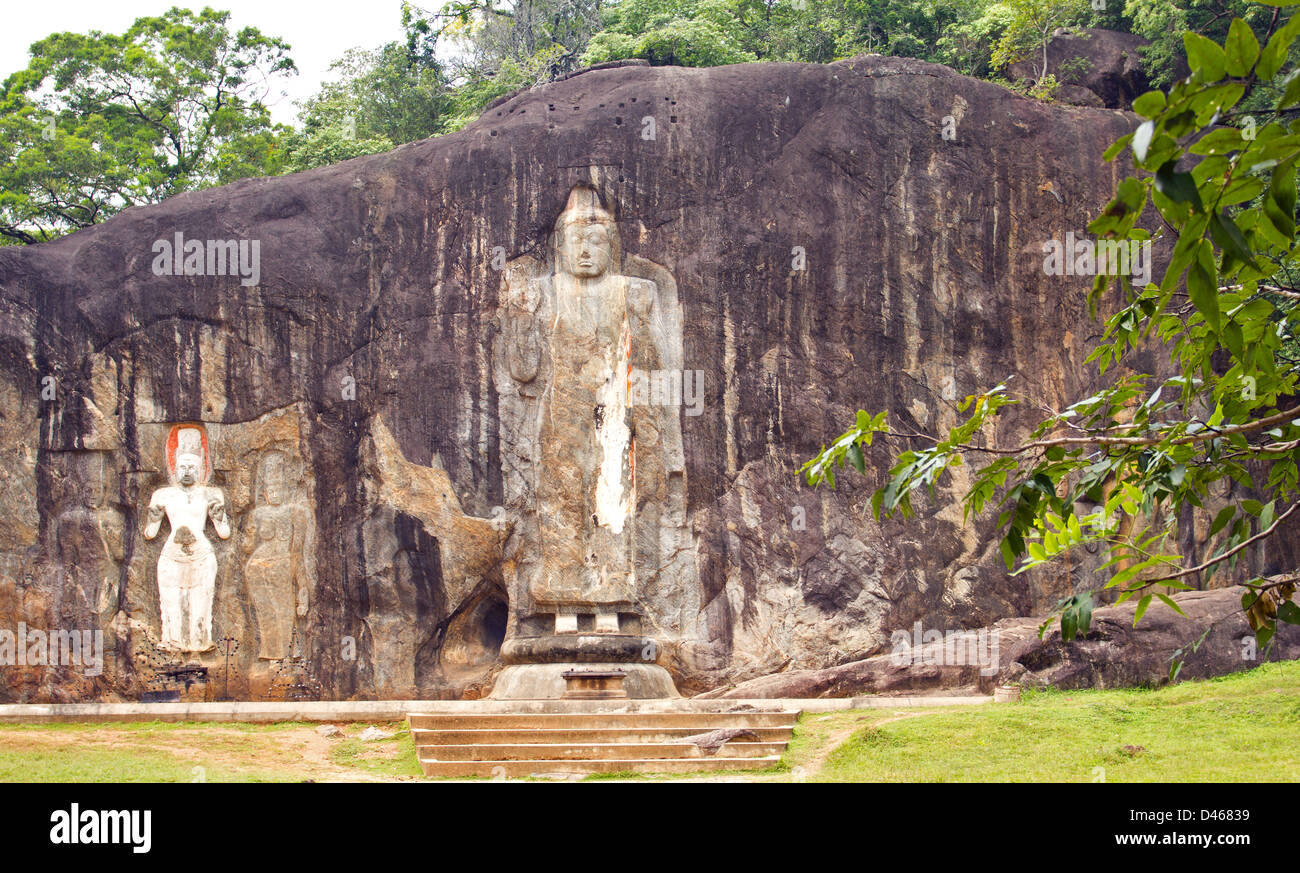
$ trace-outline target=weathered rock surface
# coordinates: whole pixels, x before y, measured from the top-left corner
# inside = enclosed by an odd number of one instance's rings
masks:
[[[829,65],[763,64],[707,69],[628,67],[592,71],[509,98],[459,133],[315,171],[185,194],[49,244],[0,253],[0,627],[102,629],[104,671],[30,664],[0,670],[0,696],[7,700],[133,699],[166,677],[186,676],[238,697],[479,697],[497,674],[512,607],[496,550],[511,533],[503,482],[516,473],[495,380],[505,264],[548,257],[547,239],[575,184],[592,184],[616,218],[626,260],[670,271],[681,310],[681,367],[704,373],[703,414],[679,416],[683,466],[660,477],[679,515],[659,521],[661,570],[639,595],[637,614],[685,694],[792,668],[817,670],[885,651],[896,628],[979,628],[1003,618],[1043,612],[1097,563],[1088,555],[1064,570],[1008,577],[985,519],[965,528],[955,501],[964,473],[912,522],[874,522],[866,502],[887,458],[837,491],[807,489],[792,471],[844,428],[857,409],[887,409],[902,427],[938,432],[954,423],[959,398],[1014,374],[1022,389],[1052,403],[1084,395],[1088,336],[1082,281],[1043,275],[1042,242],[1083,229],[1114,188],[1121,164],[1090,161],[1133,124],[1120,113],[1043,105],[931,64],[871,57]],[[214,486],[226,493],[233,536],[218,543],[213,637],[237,642],[229,663],[216,649],[184,664],[158,648],[158,543],[141,537],[150,494],[165,482],[163,443],[172,424],[202,422],[211,441]],[[155,242],[186,239],[258,241],[260,275],[156,275]],[[258,552],[261,523],[291,538],[310,525],[311,556],[289,576],[263,573],[278,551]],[[265,601],[303,586],[302,607]],[[1265,573],[1276,559],[1259,549],[1250,564]],[[1013,439],[1029,422],[1012,416],[1002,437]]]
[[[1047,48],[1047,70],[1062,84],[1056,96],[1059,101],[1082,106],[1102,106],[1113,109],[1129,109],[1133,99],[1150,89],[1142,66],[1140,49],[1149,43],[1138,35],[1095,28],[1074,32],[1066,32],[1052,39]],[[1034,63],[1041,63],[1041,55],[1009,65],[1006,75],[1013,80],[1034,78]]]
[[[1095,610],[1088,634],[1065,644],[1055,621],[1040,640],[1038,619],[1022,618],[1005,620],[963,637],[907,645],[903,637],[890,653],[822,670],[791,670],[698,695],[705,698],[796,698],[841,697],[871,694],[923,694],[955,689],[989,691],[1005,682],[1030,687],[1099,688],[1165,684],[1169,679],[1173,657],[1181,660],[1178,679],[1206,678],[1252,668],[1263,662],[1300,658],[1300,627],[1280,624],[1270,648],[1259,652],[1241,609],[1242,587],[1183,592],[1174,596],[1185,617],[1156,600],[1134,627],[1135,601]]]

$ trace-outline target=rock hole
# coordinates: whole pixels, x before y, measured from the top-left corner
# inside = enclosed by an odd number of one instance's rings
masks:
[[[498,660],[507,629],[508,609],[504,591],[494,587],[483,592],[470,604],[461,610],[449,623],[442,646],[442,663],[447,675],[463,681],[478,677],[484,669]]]

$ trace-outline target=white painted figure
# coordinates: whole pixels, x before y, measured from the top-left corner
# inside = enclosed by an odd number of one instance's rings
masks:
[[[219,538],[228,539],[231,533],[222,490],[206,485],[210,469],[205,432],[194,426],[180,426],[173,429],[168,442],[168,471],[172,484],[156,490],[151,499],[144,536],[151,541],[158,535],[164,515],[172,528],[158,560],[157,575],[160,603],[162,648],[201,653],[212,648],[212,611],[218,565],[216,555],[204,532],[209,518]]]

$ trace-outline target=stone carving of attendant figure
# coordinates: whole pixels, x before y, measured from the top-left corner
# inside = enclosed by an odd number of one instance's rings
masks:
[[[193,426],[176,426],[169,435],[167,450],[168,471],[172,484],[155,491],[150,502],[144,537],[150,540],[156,538],[165,515],[171,530],[158,560],[157,579],[160,602],[162,648],[201,653],[212,648],[212,611],[218,565],[213,547],[204,534],[209,518],[219,538],[228,539],[231,533],[221,489],[206,485],[211,467],[205,431]]]
[[[286,479],[286,456],[273,450],[266,454],[259,464],[257,484],[259,498],[243,536],[243,549],[248,555],[244,574],[250,593],[259,631],[259,658],[273,660],[289,657],[295,618],[307,615],[313,563],[312,525],[308,510],[299,503],[285,500],[289,497]]]

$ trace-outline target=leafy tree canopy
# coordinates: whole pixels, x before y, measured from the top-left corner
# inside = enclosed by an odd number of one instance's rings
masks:
[[[38,242],[101,221],[128,206],[158,201],[179,192],[280,170],[277,132],[264,102],[277,77],[296,71],[285,43],[250,27],[231,32],[228,13],[205,9],[200,13],[174,8],[161,16],[140,18],[122,35],[57,33],[32,45],[30,65],[5,80],[0,98],[0,235],[17,242]]]

